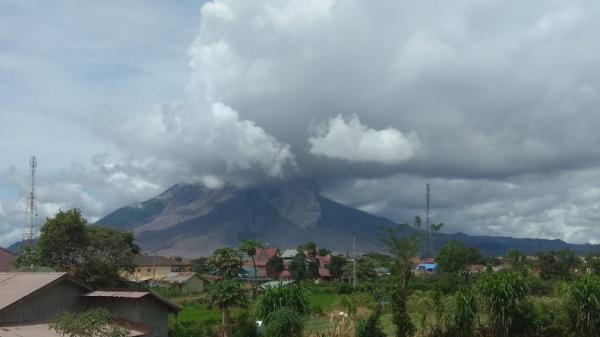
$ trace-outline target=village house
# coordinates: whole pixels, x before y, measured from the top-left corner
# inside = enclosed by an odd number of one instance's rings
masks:
[[[171,273],[186,272],[192,272],[192,265],[191,261],[179,258],[169,258],[162,256],[153,256],[143,255],[143,256],[134,256],[134,262],[137,266],[132,275],[127,276],[128,279],[135,282],[144,282],[150,280],[158,280]]]
[[[320,279],[327,281],[331,280],[331,276],[329,268],[329,266],[331,262],[331,255],[328,255],[324,256],[316,256],[317,261],[318,259],[319,265],[319,275]]]
[[[86,284],[64,273],[0,273],[0,336],[5,337],[18,337],[61,336],[49,328],[49,323],[65,312],[74,313],[81,313],[92,308],[103,308],[110,312],[115,318],[115,324],[122,325],[130,330],[130,336],[161,337],[168,337],[168,316],[179,312],[180,308],[176,305],[151,292],[143,291],[94,291]]]
[[[251,273],[250,277],[254,277],[254,273],[253,270],[256,263],[256,276],[261,277],[267,277],[268,275],[266,266],[269,260],[274,257],[278,255],[278,249],[273,247],[268,247],[264,248],[257,248],[256,253],[254,257],[254,264],[253,262],[251,257],[247,256],[244,258],[243,265],[244,270]]]
[[[214,282],[214,278],[208,278],[202,275],[192,272],[178,272],[174,273],[169,273],[160,279],[158,281],[159,285],[164,287],[173,289],[177,290],[181,294],[186,294],[202,292],[205,288],[207,284]]]
[[[13,261],[17,258],[17,256],[11,252],[5,249],[0,247],[0,272],[8,272],[12,270],[13,270],[12,265]]]
[[[467,270],[468,274],[472,274],[470,275],[481,273],[486,271],[487,270],[487,266],[482,264],[469,264],[471,265],[467,265]]]

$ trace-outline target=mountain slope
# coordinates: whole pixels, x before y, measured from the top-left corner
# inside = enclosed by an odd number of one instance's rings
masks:
[[[320,195],[318,185],[313,180],[294,180],[286,182],[242,189],[227,185],[219,189],[209,189],[200,185],[180,184],[173,186],[155,198],[121,208],[99,220],[97,224],[133,231],[140,246],[148,252],[189,257],[208,255],[213,250],[220,247],[237,245],[240,240],[252,238],[283,248],[290,248],[307,241],[315,241],[318,245],[340,252],[351,251],[353,238],[357,238],[359,251],[386,251],[379,240],[382,234],[380,226],[396,226],[395,222],[338,203]],[[438,233],[432,238],[434,250],[450,240],[462,241],[488,254],[500,255],[511,249],[520,249],[528,253],[543,250],[571,248],[580,252],[597,246],[571,245],[559,240],[519,239],[503,237],[469,236],[461,233],[453,234]],[[414,233],[413,229],[405,229],[404,234]]]

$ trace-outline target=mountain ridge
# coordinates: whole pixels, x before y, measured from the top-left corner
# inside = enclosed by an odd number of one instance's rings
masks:
[[[386,218],[368,213],[339,203],[321,195],[318,183],[309,179],[297,179],[290,181],[240,188],[227,184],[217,189],[210,189],[198,184],[175,184],[154,198],[123,207],[98,220],[96,224],[133,231],[140,246],[148,252],[189,257],[205,256],[217,248],[237,245],[239,241],[252,238],[285,249],[309,241],[314,241],[320,246],[344,253],[351,249],[353,236],[357,238],[360,251],[387,251],[379,239],[383,234],[380,226],[394,227],[398,224]],[[592,249],[597,250],[599,246],[571,244],[558,240],[519,238],[496,236],[473,236],[462,233],[435,233],[431,239],[434,251],[450,240],[460,241],[490,255],[502,255],[511,249],[519,249],[527,253],[568,248],[581,252]],[[415,229],[407,228],[402,232],[406,235],[415,233]]]

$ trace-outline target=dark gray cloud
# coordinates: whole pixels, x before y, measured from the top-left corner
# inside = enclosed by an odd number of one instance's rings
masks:
[[[426,181],[434,187],[435,219],[447,223],[447,231],[566,239],[575,242],[600,241],[597,179],[600,161],[600,113],[600,64],[597,58],[600,5],[593,1],[567,1],[410,2],[221,0],[200,4],[149,2],[142,7],[126,1],[115,5],[98,3],[85,7],[60,2],[55,6],[8,1],[1,21],[0,38],[0,80],[2,149],[7,155],[5,168],[27,161],[23,153],[41,153],[41,161],[51,168],[40,188],[46,215],[60,207],[80,206],[93,219],[123,204],[141,200],[178,181],[205,181],[217,186],[223,179],[243,183],[301,175],[317,177],[329,197],[403,222],[422,212]],[[0,185],[0,233],[9,233],[1,244],[16,238],[23,192],[25,167],[1,173],[10,183]],[[27,138],[22,131],[33,125]]]

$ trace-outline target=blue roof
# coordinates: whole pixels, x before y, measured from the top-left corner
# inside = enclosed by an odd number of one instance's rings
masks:
[[[435,270],[438,268],[438,264],[436,263],[420,263],[422,264],[418,264],[416,267],[417,270]]]

